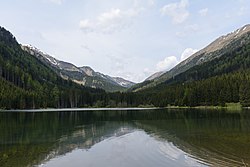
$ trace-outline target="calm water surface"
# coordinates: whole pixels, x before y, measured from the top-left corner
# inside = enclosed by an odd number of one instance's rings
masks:
[[[53,167],[83,166],[94,167],[155,167],[208,166],[249,166],[250,162],[250,111],[244,111],[240,112],[236,111],[196,110],[192,109],[188,110],[159,109],[157,110],[128,110],[96,111],[71,111],[37,112],[0,112],[0,167],[21,167],[30,166]]]

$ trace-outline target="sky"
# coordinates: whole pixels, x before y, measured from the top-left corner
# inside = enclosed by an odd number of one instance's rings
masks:
[[[141,82],[154,73],[158,71],[165,71],[169,70],[177,64],[199,50],[206,46],[218,37],[226,34],[250,23],[250,0],[212,0],[208,1],[202,0],[21,0],[0,0],[0,26],[4,27],[13,33],[20,44],[30,44],[53,56],[58,59],[72,63],[78,66],[89,66],[96,71],[113,76],[118,76],[136,82]]]

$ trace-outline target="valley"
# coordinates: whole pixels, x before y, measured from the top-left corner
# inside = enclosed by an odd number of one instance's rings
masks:
[[[147,79],[143,83],[136,84],[118,77],[111,77],[95,71],[90,67],[87,66],[79,67],[67,62],[60,61],[32,46],[26,45],[20,45],[12,34],[3,28],[1,28],[0,38],[1,56],[0,62],[1,82],[1,96],[0,107],[3,109],[15,109],[46,108],[50,107],[55,108],[86,107],[127,107],[150,106],[158,107],[177,106],[185,106],[189,107],[202,106],[224,106],[228,103],[239,103],[244,107],[250,106],[250,43],[250,26],[246,25],[241,28],[234,31],[217,39],[206,47],[188,58],[169,71],[155,74]]]

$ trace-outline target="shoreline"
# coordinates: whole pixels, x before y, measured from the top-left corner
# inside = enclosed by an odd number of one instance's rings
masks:
[[[131,108],[54,108],[38,109],[16,109],[4,110],[0,109],[0,113],[3,112],[50,112],[59,111],[63,112],[78,111],[118,111],[135,110],[133,111],[140,110],[151,110],[162,109],[164,108],[154,107],[147,108],[137,107],[139,108],[133,107],[129,107]]]
[[[115,107],[107,108],[109,107],[104,107],[96,108],[98,107],[82,108],[50,108],[32,109],[0,109],[0,112],[48,112],[59,111],[63,112],[72,111],[120,111],[118,110],[123,111],[130,110],[134,111],[139,110],[148,110],[167,109],[210,109],[219,110],[223,109],[232,110],[237,110],[250,109],[250,107],[243,107],[239,104],[241,103],[228,103],[224,106],[175,106],[157,107]]]

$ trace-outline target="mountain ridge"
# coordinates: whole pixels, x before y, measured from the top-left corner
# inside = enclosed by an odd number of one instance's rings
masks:
[[[27,52],[23,51],[16,39],[8,30],[0,26],[0,96],[0,109],[23,109],[46,108],[62,108],[92,105],[106,92],[100,89],[94,89],[82,86],[72,82],[71,80],[65,80],[59,76],[54,71],[32,55]]]
[[[95,88],[100,88],[110,92],[119,91],[123,91],[130,87],[136,84],[132,82],[124,79],[120,77],[112,77],[108,75],[103,74],[99,72],[94,71],[91,67],[87,66],[78,67],[71,63],[59,60],[48,54],[43,52],[35,47],[31,45],[21,45],[22,49],[25,51],[29,52],[29,53],[37,58],[57,72],[62,78],[66,79],[70,79],[76,83],[81,85],[90,87]]]
[[[192,63],[182,70],[187,70],[175,75],[155,86],[151,87],[136,92],[120,92],[110,93],[100,89],[94,89],[77,84],[70,79],[64,79],[69,75],[74,75],[75,78],[82,77],[84,71],[95,78],[93,71],[90,67],[82,68],[78,67],[66,62],[58,61],[52,57],[44,57],[38,52],[40,59],[23,50],[12,34],[0,26],[0,105],[0,109],[21,109],[44,108],[63,108],[86,107],[127,107],[154,106],[158,107],[175,106],[224,106],[230,103],[238,103],[244,107],[250,107],[250,32],[247,26],[230,34],[231,39],[220,49],[207,54],[202,54],[190,60]],[[145,81],[144,84],[152,84],[154,81]],[[52,64],[58,68],[51,69]],[[207,55],[207,61],[204,60],[204,55]],[[200,60],[205,61],[197,65]],[[46,61],[51,63],[42,63],[42,61]],[[64,78],[59,76],[60,73]]]
[[[250,24],[248,24],[236,30],[225,35],[223,35],[216,39],[208,45],[202,49],[192,55],[183,61],[178,64],[170,70],[155,78],[151,80],[147,80],[143,82],[133,86],[130,90],[135,92],[138,91],[152,87],[167,81],[168,80],[175,77],[175,76],[180,74],[195,66],[215,59],[227,52],[231,44],[233,45],[238,41],[236,40],[241,40],[241,37],[250,32]],[[244,41],[245,40],[241,41],[240,45],[244,45]],[[239,47],[240,46],[233,46],[235,47]]]

